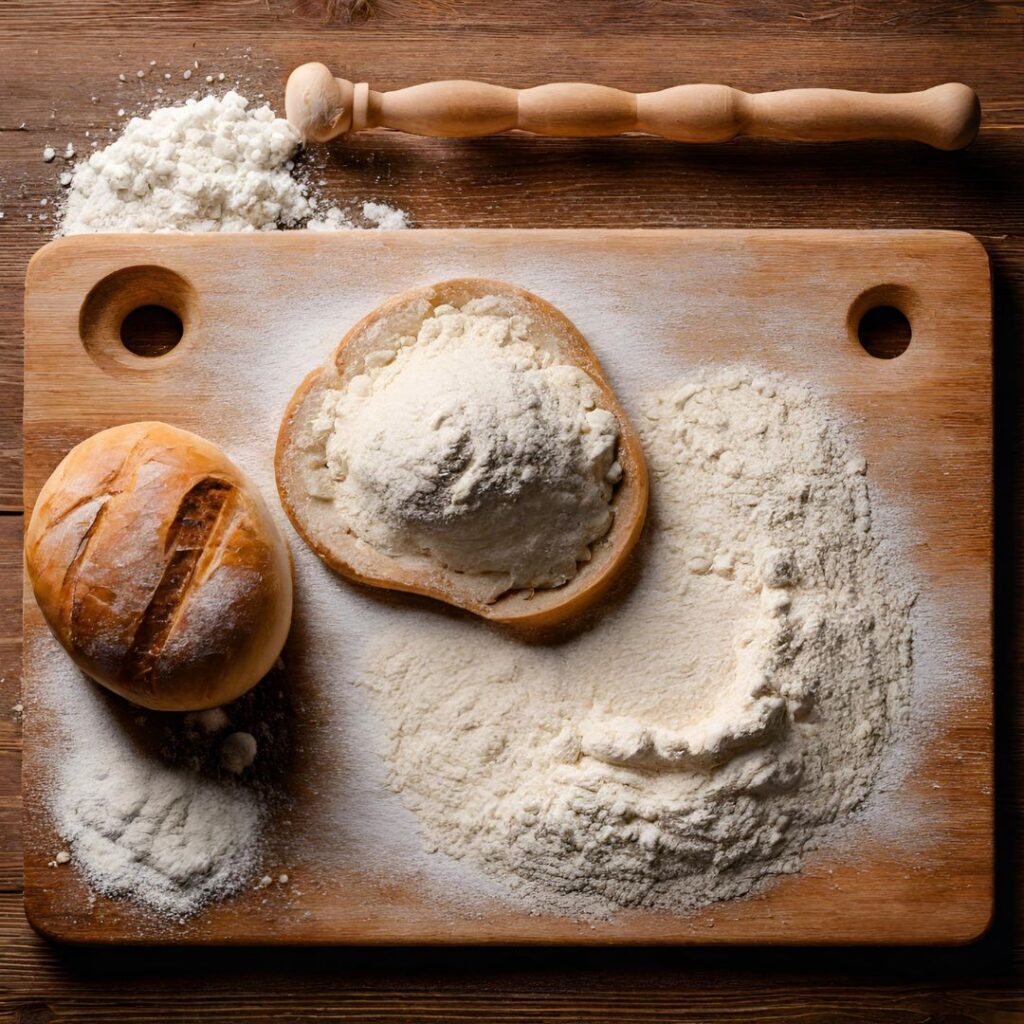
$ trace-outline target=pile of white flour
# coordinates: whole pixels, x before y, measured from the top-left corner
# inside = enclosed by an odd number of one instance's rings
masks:
[[[323,230],[350,227],[406,228],[409,223],[404,211],[376,202],[363,203],[359,212],[350,212],[316,199],[307,182],[300,179],[294,161],[301,139],[295,129],[266,105],[253,107],[235,91],[187,101],[183,105],[157,108],[146,117],[133,117],[115,141],[74,166],[58,234],[69,235],[94,232],[161,232],[262,231],[303,226]]]
[[[187,768],[173,767],[131,749],[121,734],[111,728],[100,745],[80,748],[64,768],[55,804],[55,819],[59,832],[68,840],[76,863],[94,889],[108,896],[129,896],[159,912],[178,917],[193,913],[211,900],[238,890],[254,871],[259,860],[260,810],[254,795],[239,786],[208,779]]]
[[[367,358],[364,371],[347,382],[343,390],[327,392],[315,432],[326,437],[326,467],[314,484],[317,497],[331,500],[350,532],[387,554],[426,556],[457,572],[493,576],[495,596],[511,588],[560,586],[577,573],[577,564],[590,558],[590,545],[609,531],[613,518],[611,498],[622,471],[615,457],[619,423],[611,412],[598,406],[600,391],[582,370],[560,362],[530,334],[535,329],[529,316],[509,312],[497,296],[472,299],[461,308],[439,305],[422,322],[418,334],[391,339]]]
[[[95,891],[111,897],[128,897],[161,914],[180,919],[201,910],[209,901],[232,894],[248,883],[261,862],[263,799],[249,777],[240,778],[230,765],[217,769],[224,751],[248,733],[232,731],[232,716],[220,709],[190,715],[145,713],[100,691],[73,664],[49,633],[31,637],[31,661],[44,675],[46,689],[53,697],[62,740],[53,746],[52,810],[55,827],[69,848],[50,865],[56,867],[71,860]]]
[[[747,893],[776,874],[797,870],[805,853],[870,794],[884,749],[902,732],[908,713],[912,655],[909,616],[913,595],[894,577],[874,527],[865,463],[853,452],[825,402],[803,386],[743,368],[695,375],[647,401],[641,427],[652,474],[651,518],[637,584],[588,631],[562,644],[529,647],[468,621],[417,618],[380,634],[371,644],[361,674],[390,725],[386,752],[392,786],[416,815],[427,846],[476,865],[541,909],[601,913],[624,907],[692,908]]]

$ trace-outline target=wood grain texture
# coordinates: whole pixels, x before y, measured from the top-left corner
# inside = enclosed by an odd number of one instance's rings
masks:
[[[452,905],[443,887],[389,859],[383,840],[364,850],[356,832],[318,830],[304,843],[271,842],[269,874],[284,870],[303,886],[245,892],[182,926],[120,901],[92,900],[74,870],[47,867],[59,842],[48,822],[48,794],[41,781],[60,736],[61,699],[46,685],[45,627],[32,597],[25,602],[25,696],[31,708],[24,774],[26,809],[25,895],[28,914],[45,934],[79,942],[262,943],[524,943],[965,942],[985,931],[991,914],[991,300],[988,256],[970,235],[947,232],[733,231],[420,231],[394,233],[353,232],[187,237],[92,236],[60,240],[36,255],[28,273],[25,315],[25,508],[69,446],[116,422],[156,418],[202,434],[230,452],[245,437],[248,471],[269,478],[277,424],[294,387],[324,356],[325,343],[393,294],[469,273],[507,281],[548,299],[579,328],[621,395],[625,364],[657,359],[659,383],[714,354],[719,363],[755,364],[821,385],[855,424],[874,487],[897,496],[915,541],[900,550],[921,578],[922,601],[939,620],[937,634],[919,627],[918,647],[950,642],[949,671],[932,661],[918,685],[957,688],[902,790],[899,813],[924,823],[912,840],[858,831],[855,856],[823,848],[798,873],[748,900],[714,905],[695,915],[623,913],[611,921],[581,922],[470,900]],[[321,566],[296,558],[296,616],[286,656],[286,684],[297,708],[310,707],[345,673],[344,655],[316,676],[302,638],[325,636],[330,612],[301,596],[313,593]],[[180,346],[157,360],[128,354],[107,308],[125,311],[120,289],[172,307],[186,326]],[[315,721],[297,710],[294,727],[305,749],[286,785],[296,801],[265,826],[268,836],[284,836],[314,820],[319,798],[304,791],[301,774],[315,764],[321,787],[345,784],[331,767],[345,754],[316,738]],[[896,360],[873,359],[857,341],[857,323],[867,309],[889,304],[902,307],[914,327],[911,347]],[[330,862],[335,845],[361,851],[343,864]],[[341,704],[327,714],[356,714]]]
[[[1020,65],[1022,14],[1019,3],[976,0],[779,0],[682,0],[558,3],[541,0],[374,0],[368,17],[347,18],[348,1],[296,0],[7,0],[0,8],[0,206],[0,507],[21,510],[21,292],[26,263],[50,232],[35,219],[40,198],[58,195],[57,168],[38,159],[44,143],[86,139],[119,123],[115,110],[153,100],[156,86],[178,99],[189,91],[182,81],[118,84],[116,76],[156,59],[177,74],[195,58],[242,80],[244,91],[279,96],[291,65],[316,58],[392,89],[432,77],[475,75],[524,87],[555,78],[588,78],[631,89],[654,89],[691,77],[762,89],[808,84],[913,90],[949,77],[977,87],[985,106],[981,136],[969,150],[950,156],[894,144],[792,146],[746,141],[696,152],[651,139],[586,142],[516,138],[452,144],[376,132],[329,151],[322,174],[333,193],[387,198],[407,205],[420,226],[960,227],[982,237],[995,271],[996,436],[997,902],[994,929],[976,946],[952,950],[528,952],[521,951],[259,952],[91,952],[54,950],[30,931],[20,904],[19,727],[8,714],[20,684],[21,517],[0,519],[0,884],[0,982],[0,1021],[36,1024],[53,1020],[322,1020],[695,1021],[1015,1021],[1024,1019],[1024,899],[1018,875],[1024,844],[1024,708],[1020,700],[1024,530],[1022,526],[1021,338],[1024,334],[1024,81]]]

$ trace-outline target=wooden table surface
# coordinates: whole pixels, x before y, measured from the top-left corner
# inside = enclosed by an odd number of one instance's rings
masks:
[[[1013,0],[779,0],[769,3],[712,0],[179,0],[4,0],[0,9],[0,511],[0,1024],[52,1021],[580,1021],[1024,1021],[1024,896],[1017,878],[1023,847],[1021,774],[1024,710],[1021,700],[1021,428],[1019,420],[1024,309],[1024,7]],[[437,77],[481,77],[520,87],[560,79],[589,80],[641,91],[700,79],[758,90],[803,85],[912,90],[947,80],[967,81],[979,90],[986,113],[978,142],[963,153],[943,154],[904,144],[789,145],[746,140],[725,146],[687,147],[649,138],[581,141],[508,136],[476,141],[425,140],[391,133],[367,133],[328,151],[322,177],[333,194],[394,201],[424,227],[541,226],[952,228],[975,232],[992,256],[995,280],[996,367],[997,913],[990,935],[972,947],[943,949],[524,950],[110,951],[50,947],[27,927],[21,905],[19,673],[21,562],[21,302],[26,262],[52,231],[52,206],[62,161],[42,162],[43,145],[84,151],[120,121],[117,113],[184,96],[211,71],[280,106],[284,78],[292,65],[320,59],[348,77],[388,89]],[[181,73],[197,59],[201,66],[187,83]]]

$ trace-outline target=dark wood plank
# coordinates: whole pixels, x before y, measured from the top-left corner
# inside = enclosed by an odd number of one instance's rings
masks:
[[[27,261],[49,232],[36,218],[39,198],[56,195],[56,168],[38,159],[44,142],[83,138],[117,124],[116,110],[153,99],[157,82],[120,88],[116,75],[156,60],[178,72],[194,59],[243,81],[243,91],[278,96],[290,64],[316,58],[387,88],[432,77],[477,75],[520,85],[580,77],[638,89],[700,78],[756,89],[807,83],[908,89],[958,77],[978,87],[985,104],[984,130],[972,150],[948,156],[896,145],[826,147],[775,146],[751,141],[700,150],[640,139],[584,143],[516,138],[448,144],[376,132],[331,149],[324,174],[330,190],[389,198],[406,206],[423,226],[737,226],[952,227],[979,233],[994,259],[996,364],[998,912],[992,934],[975,947],[959,950],[645,953],[401,952],[208,953],[183,956],[121,951],[102,954],[54,950],[27,929],[17,891],[20,845],[13,819],[0,816],[0,957],[0,1021],[101,1020],[623,1020],[1020,1020],[1024,1011],[1020,980],[1024,907],[1020,882],[1024,716],[1017,690],[1024,665],[1020,643],[1022,576],[1022,440],[1019,419],[1024,328],[1024,90],[1021,5],[970,0],[785,0],[771,5],[745,0],[582,0],[574,5],[537,0],[371,0],[369,14],[348,19],[349,0],[166,0],[146,5],[124,0],[6,0],[0,11],[0,263],[0,508],[20,509],[20,381],[21,283]],[[17,807],[17,729],[8,712],[18,693],[20,520],[3,517],[0,531],[0,808]],[[187,89],[177,80],[164,94],[179,99]]]
[[[522,0],[514,5],[481,0],[167,0],[148,9],[126,0],[7,0],[6,19],[11,29],[30,32],[42,22],[53,21],[74,29],[95,29],[98,15],[107,21],[108,30],[135,35],[154,28],[164,31],[170,23],[205,32],[276,29],[357,30],[367,35],[397,27],[435,29],[441,26],[490,34],[509,33],[519,38],[571,31],[676,34],[727,33],[745,37],[779,29],[816,36],[849,34],[890,35],[926,30],[932,34],[976,31],[996,36],[1019,27],[1019,12],[1014,4],[925,0],[904,0],[896,5],[879,0],[851,5],[830,0],[786,0],[768,5],[751,0],[729,3],[704,0],[632,0],[611,4],[598,0],[581,0],[568,6],[542,0]]]
[[[0,520],[0,893],[21,893],[22,873],[20,766],[21,730],[23,715],[20,680],[21,640],[20,624],[22,596],[21,569],[22,517],[18,515],[1,515]],[[0,967],[0,980],[4,973]]]
[[[755,949],[715,950],[430,950],[279,950],[95,949],[50,947],[28,928],[16,894],[0,895],[0,945],[4,949],[0,1020],[160,1021],[346,1021],[447,1022],[452,1020],[534,1022],[566,1021],[621,1022],[724,1022],[865,1020],[878,1024],[935,1021],[1015,1021],[1024,1004],[1021,987],[981,950],[877,950],[851,951]]]

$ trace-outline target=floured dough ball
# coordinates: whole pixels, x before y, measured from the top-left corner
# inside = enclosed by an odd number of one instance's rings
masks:
[[[292,611],[292,578],[289,551],[257,489],[217,447],[194,434],[157,422],[137,422],[99,432],[71,450],[44,485],[35,504],[26,535],[26,565],[38,604],[53,633],[79,666],[95,680],[134,703],[156,710],[198,710],[225,704],[248,690],[273,666],[287,637]]]
[[[221,766],[226,770],[234,774],[240,774],[254,763],[257,754],[258,746],[256,739],[249,732],[233,732],[224,741],[221,748]]]
[[[647,471],[639,439],[585,338],[564,314],[536,295],[502,281],[462,278],[411,289],[383,303],[348,330],[328,362],[305,378],[284,413],[276,455],[277,484],[286,513],[305,542],[335,570],[358,582],[430,596],[491,620],[530,630],[554,627],[597,603],[623,569],[643,527],[648,495]]]

